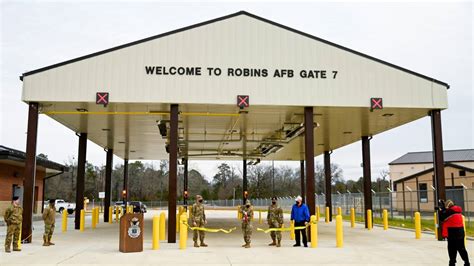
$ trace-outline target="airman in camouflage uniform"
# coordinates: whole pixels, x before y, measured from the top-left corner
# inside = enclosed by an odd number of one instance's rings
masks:
[[[241,246],[246,248],[250,248],[251,239],[252,231],[252,227],[251,223],[253,216],[253,209],[249,200],[246,200],[245,206],[241,206],[242,220],[242,227],[243,237],[245,242],[246,243]]]
[[[283,212],[281,208],[277,204],[277,199],[276,197],[272,197],[272,205],[268,206],[267,221],[269,228],[281,228],[284,222],[283,219]],[[273,246],[280,247],[281,245],[281,232],[279,231],[272,231],[271,233],[272,243],[269,244],[269,246]]]
[[[196,202],[192,207],[190,218],[193,227],[204,227],[204,226],[207,222],[205,214],[204,205],[202,204],[203,200],[202,196],[200,195],[196,195]],[[193,235],[194,247],[207,247],[208,245],[204,243],[205,233],[204,231],[197,230],[193,230]],[[198,234],[200,241],[200,245],[198,245]]]
[[[13,251],[22,251],[18,246],[18,241],[20,237],[20,230],[22,222],[22,216],[23,210],[21,206],[20,208],[19,201],[19,197],[13,197],[12,201],[12,205],[7,208],[4,214],[4,219],[7,225],[7,231],[5,243],[5,252],[10,253],[10,247],[13,241]]]
[[[55,202],[54,198],[49,200],[49,205],[44,211],[42,215],[43,221],[44,219],[45,229],[43,239],[44,241],[43,246],[46,246],[55,245],[55,244],[51,242],[51,239],[54,231],[55,225],[55,217],[56,215]]]

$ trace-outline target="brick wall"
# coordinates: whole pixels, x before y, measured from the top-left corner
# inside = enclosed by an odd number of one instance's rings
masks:
[[[1,163],[0,164],[0,216],[3,216],[5,209],[9,206],[13,192],[13,185],[23,186],[24,172],[24,167],[17,166]],[[45,171],[37,170],[36,175],[35,186],[38,190],[37,194],[38,196],[36,204],[37,213],[41,212],[41,206],[43,198],[42,191],[43,186],[42,181],[45,176]]]

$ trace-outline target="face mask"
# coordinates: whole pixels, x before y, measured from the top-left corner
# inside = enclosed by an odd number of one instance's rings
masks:
[[[203,199],[201,199],[199,200],[197,201],[201,203],[203,202]]]
[[[250,205],[246,205],[246,207],[250,207]]]
[[[299,203],[300,202],[296,201],[296,204],[299,205]]]
[[[272,201],[272,204],[275,205],[276,203],[276,201]]]

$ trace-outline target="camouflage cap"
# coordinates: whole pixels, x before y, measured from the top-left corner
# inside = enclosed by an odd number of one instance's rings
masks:
[[[251,204],[250,200],[246,200],[245,205],[251,205]]]
[[[453,201],[448,199],[445,203],[445,207],[448,208],[452,207],[453,205],[454,207],[454,202]]]

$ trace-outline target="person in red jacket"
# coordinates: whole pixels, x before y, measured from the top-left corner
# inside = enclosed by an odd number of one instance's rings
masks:
[[[463,223],[462,211],[461,207],[455,205],[452,201],[448,200],[446,203],[446,212],[450,215],[445,218],[442,224],[442,234],[443,238],[447,238],[448,242],[449,265],[451,266],[456,264],[456,258],[458,251],[463,261],[465,266],[470,266],[468,255],[465,246],[465,233]]]

